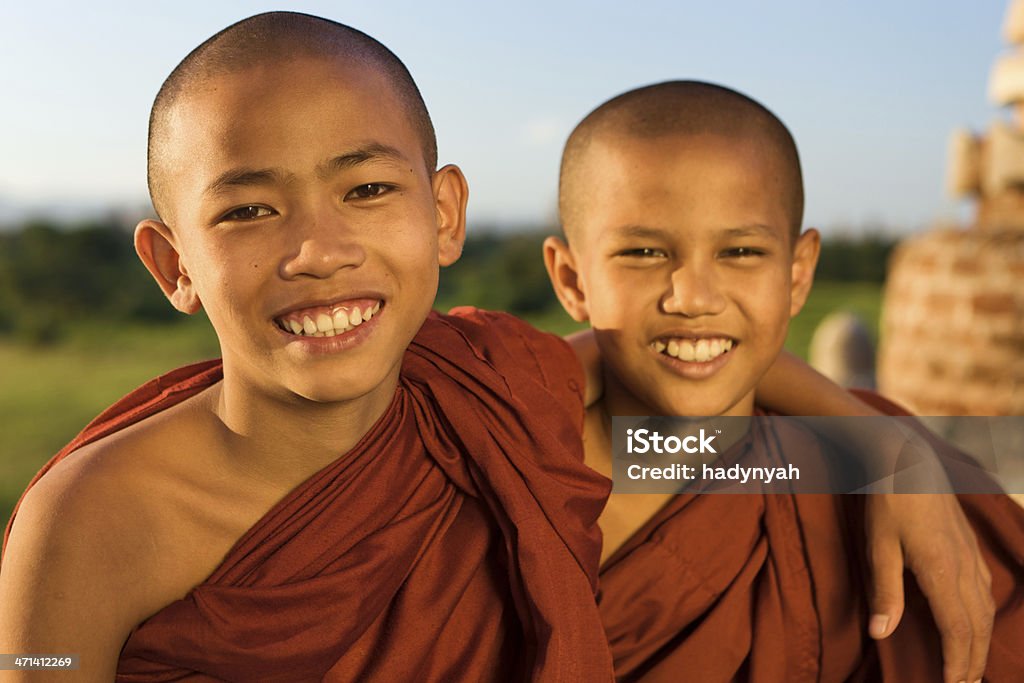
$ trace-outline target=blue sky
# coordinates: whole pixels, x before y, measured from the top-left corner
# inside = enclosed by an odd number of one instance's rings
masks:
[[[968,213],[945,194],[946,146],[950,132],[959,125],[981,129],[1000,114],[986,99],[987,81],[993,59],[1005,49],[1000,32],[1006,5],[1003,0],[878,0],[682,2],[537,2],[302,2],[284,3],[179,1],[164,3],[7,2],[0,25],[0,218],[54,205],[79,209],[145,206],[145,140],[148,109],[161,81],[189,50],[216,31],[245,16],[270,9],[296,9],[348,23],[380,39],[405,61],[422,89],[438,133],[441,161],[461,164],[471,183],[470,217],[474,225],[539,223],[553,220],[558,160],[563,141],[578,120],[602,101],[632,87],[670,78],[696,78],[723,83],[761,100],[790,126],[801,150],[807,187],[807,224],[833,229],[881,223],[905,232]]]

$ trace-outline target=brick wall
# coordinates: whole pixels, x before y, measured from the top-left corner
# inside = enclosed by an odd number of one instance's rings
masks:
[[[883,307],[878,364],[878,379],[880,391],[922,415],[993,415],[1024,414],[1024,230],[939,230],[908,238],[897,247],[890,260]]]

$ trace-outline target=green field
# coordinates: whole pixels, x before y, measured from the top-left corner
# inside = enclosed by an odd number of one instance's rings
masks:
[[[146,380],[182,364],[218,355],[216,343],[201,317],[181,324],[145,327],[126,325],[81,329],[57,346],[34,348],[0,338],[0,519],[6,520],[25,485],[43,463],[106,406]],[[828,312],[841,308],[860,314],[875,331],[880,303],[880,286],[875,284],[850,284],[818,283],[803,314],[793,324],[786,348],[804,357],[815,325]],[[559,309],[528,318],[534,325],[563,334],[577,328]]]

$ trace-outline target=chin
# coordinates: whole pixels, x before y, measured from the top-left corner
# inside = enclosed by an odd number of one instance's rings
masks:
[[[321,404],[344,403],[360,398],[368,392],[362,382],[357,386],[345,382],[329,381],[327,374],[314,380],[303,382],[292,382],[286,387],[290,393],[310,402]]]
[[[702,405],[691,405],[675,406],[665,411],[661,411],[659,414],[667,416],[680,417],[713,417],[721,415],[728,409],[720,405],[700,404]]]
[[[676,416],[683,417],[712,417],[722,415],[735,406],[739,399],[735,397],[719,397],[709,396],[709,392],[698,389],[687,389],[684,397],[668,397],[651,405],[657,406],[657,411],[650,414],[655,415]]]
[[[350,394],[337,391],[327,390],[308,389],[300,391],[296,391],[295,394],[309,402],[326,405],[331,404],[339,404],[353,400],[359,397]]]

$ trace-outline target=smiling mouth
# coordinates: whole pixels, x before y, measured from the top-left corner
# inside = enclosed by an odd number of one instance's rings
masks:
[[[731,351],[740,342],[727,337],[711,337],[698,339],[684,338],[667,338],[655,340],[650,346],[655,352],[686,362],[706,363],[713,360]]]
[[[382,309],[382,300],[376,300],[368,302],[337,304],[293,311],[275,319],[276,325],[285,332],[296,336],[317,337],[333,337],[350,331],[369,320]]]

